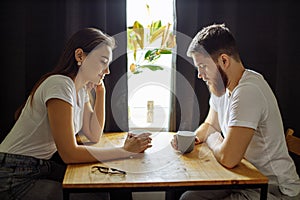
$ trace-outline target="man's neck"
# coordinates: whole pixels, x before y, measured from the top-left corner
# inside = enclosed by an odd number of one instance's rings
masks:
[[[231,95],[231,93],[238,84],[243,75],[243,74],[245,70],[244,65],[243,67],[242,63],[235,63],[235,64],[230,72],[230,74],[228,74],[228,79],[229,77],[227,89],[228,89],[230,93]]]

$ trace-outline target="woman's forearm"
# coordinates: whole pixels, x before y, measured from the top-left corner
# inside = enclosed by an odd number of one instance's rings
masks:
[[[103,132],[105,121],[105,89],[100,89],[102,90],[97,89],[99,90],[95,90],[96,94],[95,98],[86,109],[88,112],[86,124],[84,129],[83,130],[84,134],[90,141],[94,142],[98,142]],[[92,96],[89,98],[93,98]]]
[[[88,146],[78,145],[73,151],[68,154],[64,154],[62,157],[65,163],[69,164],[74,163],[82,163],[97,162],[101,162],[109,160],[113,160],[117,159],[128,158],[132,155],[135,153],[133,153],[125,150],[124,148],[120,147],[115,147],[101,148],[92,146]]]
[[[94,104],[94,110],[92,114],[90,123],[91,123],[90,127],[91,131],[94,135],[96,133],[101,134],[97,136],[101,136],[102,133],[104,128],[105,120],[105,91],[99,91],[101,92],[96,92],[96,96]]]
[[[97,162],[101,162],[109,160],[128,158],[132,156],[139,155],[139,153],[143,152],[147,149],[151,147],[151,138],[148,137],[152,134],[144,133],[137,136],[133,136],[128,134],[124,142],[123,146],[116,146],[112,145],[107,147],[85,146],[76,144],[71,142],[65,145],[58,149],[61,155],[61,156],[65,163],[74,163]]]

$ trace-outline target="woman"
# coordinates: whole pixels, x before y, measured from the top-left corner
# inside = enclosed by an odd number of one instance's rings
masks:
[[[94,162],[115,159],[126,158],[141,152],[150,147],[151,140],[148,133],[137,136],[130,135],[126,139],[123,147],[117,148],[98,148],[91,146],[76,145],[76,133],[84,134],[91,142],[98,142],[102,134],[105,121],[105,86],[103,82],[105,75],[109,73],[109,64],[112,60],[112,51],[115,46],[114,39],[95,28],[87,28],[77,32],[71,37],[66,46],[55,69],[41,78],[39,82],[35,85],[19,117],[11,131],[0,145],[0,161],[1,165],[0,172],[0,199],[45,199],[48,194],[53,199],[61,198],[61,183],[64,171],[54,162],[49,160],[57,150],[64,163],[79,163]],[[88,92],[94,88],[95,91],[94,107],[90,104]]]

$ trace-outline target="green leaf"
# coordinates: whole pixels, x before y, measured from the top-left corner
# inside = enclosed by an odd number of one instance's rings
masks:
[[[150,44],[162,36],[164,31],[165,31],[166,27],[167,26],[162,26],[157,29],[158,30],[153,31],[150,35],[149,42]]]
[[[163,67],[162,67],[158,65],[141,65],[140,68],[147,68],[153,71],[162,70],[163,70]]]
[[[161,20],[157,20],[159,21],[152,22],[151,26],[150,27],[150,34],[151,36],[153,32],[154,32],[161,27],[162,23],[161,25]]]
[[[132,28],[130,29],[129,27],[127,30],[127,47],[131,50],[132,50],[134,49],[134,45],[133,45],[135,38],[133,38],[133,32]]]
[[[167,49],[162,49],[158,52],[161,54],[172,54],[172,51]]]
[[[133,72],[133,74],[138,74],[143,72],[141,71],[137,71]]]
[[[158,59],[161,55],[162,54],[172,54],[172,51],[167,49],[160,49],[156,48],[152,50],[148,50],[145,54],[144,59],[150,61],[148,62],[153,62],[153,61]]]
[[[144,59],[150,61],[148,62],[152,62],[157,59],[161,56],[159,52],[159,49],[155,49],[151,50],[148,50],[145,55],[144,58]]]
[[[144,47],[144,28],[142,24],[137,21],[135,21],[133,26],[133,30],[135,33],[137,42],[142,50]]]
[[[157,54],[155,53],[159,50],[158,49],[154,49],[152,50],[148,50],[145,54],[144,59],[149,60],[149,58],[153,56],[155,54]]]

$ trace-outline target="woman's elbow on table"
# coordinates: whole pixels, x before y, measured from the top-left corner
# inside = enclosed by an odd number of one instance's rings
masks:
[[[76,159],[77,161],[76,157],[71,155],[67,153],[58,151],[59,154],[61,158],[65,164],[69,164],[76,163]]]
[[[97,143],[99,142],[103,132],[103,130],[91,130],[87,131],[83,131],[82,134],[86,136],[86,138],[90,141],[88,142]]]
[[[76,146],[78,145],[74,144],[69,143],[62,146],[57,146],[57,150],[61,158],[65,164],[67,164],[78,163],[82,161],[81,157],[83,157],[81,152],[80,149],[77,149],[82,145]]]

